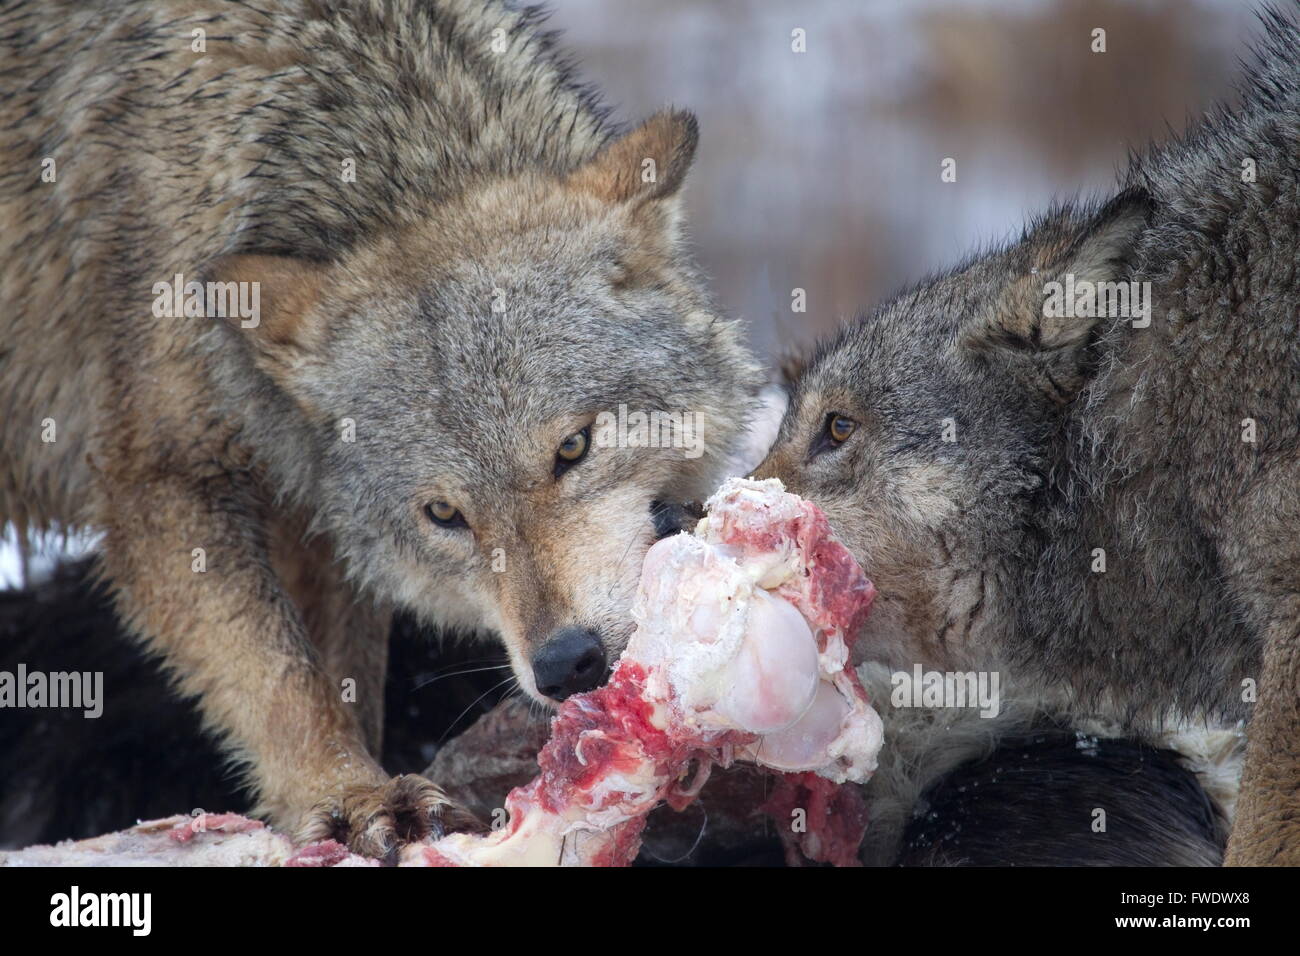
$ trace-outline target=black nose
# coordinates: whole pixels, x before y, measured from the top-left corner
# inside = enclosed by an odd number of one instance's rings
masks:
[[[602,684],[606,676],[607,664],[605,649],[596,632],[581,627],[567,627],[553,634],[541,647],[533,657],[534,678],[539,693],[560,702],[574,694],[594,689]]]

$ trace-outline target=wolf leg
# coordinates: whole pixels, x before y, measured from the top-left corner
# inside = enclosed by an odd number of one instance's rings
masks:
[[[392,610],[376,603],[370,596],[358,593],[350,584],[331,544],[323,537],[308,538],[305,515],[285,515],[274,519],[270,551],[273,569],[301,614],[308,638],[320,654],[324,668],[346,704],[354,710],[371,755],[382,754],[384,691]]]
[[[1300,596],[1287,603],[1287,616],[1270,627],[1266,636],[1256,710],[1247,731],[1248,742],[1239,802],[1225,860],[1225,865],[1300,865]]]
[[[358,715],[346,704],[272,567],[266,543],[265,509],[252,485],[221,471],[198,482],[169,473],[153,472],[116,485],[129,491],[112,496],[106,519],[105,569],[115,588],[122,617],[164,655],[183,692],[197,697],[205,721],[235,758],[245,762],[260,799],[259,811],[306,840],[336,836],[357,852],[381,858],[395,852],[402,843],[473,821],[447,804],[440,790],[420,777],[389,780],[368,750]]]

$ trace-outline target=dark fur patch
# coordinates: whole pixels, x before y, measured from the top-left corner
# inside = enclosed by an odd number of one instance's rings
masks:
[[[1220,865],[1226,834],[1226,824],[1191,772],[1181,766],[1175,754],[1128,739],[1096,739],[1056,731],[1020,738],[1007,738],[990,757],[961,766],[924,793],[906,832],[898,866],[1159,866]],[[1098,811],[1104,811],[1105,831],[1093,830]]]

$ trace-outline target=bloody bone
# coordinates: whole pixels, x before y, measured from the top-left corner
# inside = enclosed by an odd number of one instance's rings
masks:
[[[508,824],[487,836],[455,834],[433,844],[406,848],[402,865],[625,865],[636,856],[647,813],[663,800],[680,809],[697,794],[713,764],[746,759],[787,774],[768,811],[805,813],[807,831],[798,843],[808,856],[843,864],[853,862],[866,820],[855,791],[837,785],[864,782],[875,769],[882,728],[849,664],[849,647],[873,600],[875,590],[814,505],[784,491],[779,482],[730,479],[708,502],[709,513],[692,535],[678,535],[655,544],[647,555],[634,612],[638,627],[606,687],[567,700],[553,721],[551,738],[539,756],[540,775],[507,797]]]

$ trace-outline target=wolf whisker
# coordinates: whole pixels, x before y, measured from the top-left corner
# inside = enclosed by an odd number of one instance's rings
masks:
[[[438,743],[440,745],[445,741],[451,732],[463,717],[486,697],[503,685],[517,679],[512,675],[497,683],[481,694],[464,709],[448,726],[447,731],[439,738]]]
[[[502,664],[472,668],[432,676],[418,683],[413,687],[412,691],[423,689],[441,680],[489,671],[498,671],[511,667],[507,662]]]

